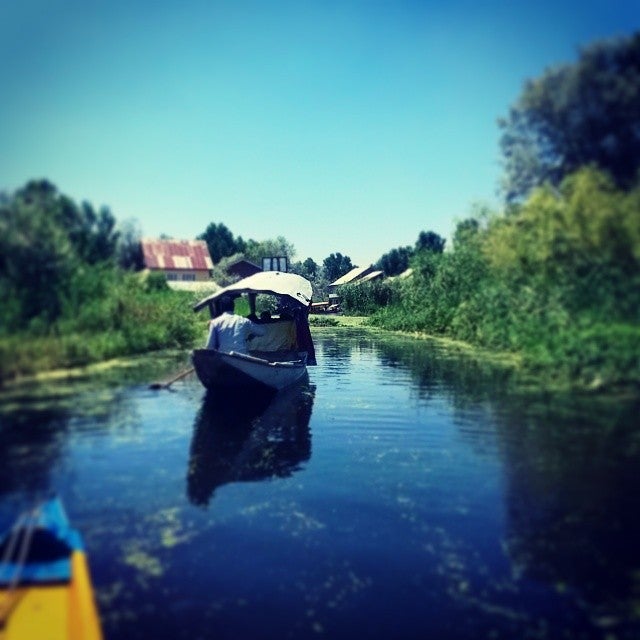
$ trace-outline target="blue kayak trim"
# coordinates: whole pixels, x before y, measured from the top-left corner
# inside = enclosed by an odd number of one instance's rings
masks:
[[[71,554],[75,551],[84,551],[84,546],[80,533],[71,527],[62,503],[58,497],[54,497],[41,504],[37,510],[28,514],[19,527],[22,531],[33,527],[33,537],[29,555],[22,568],[17,564],[17,551],[9,561],[0,564],[0,584],[6,585],[12,582],[19,575],[18,584],[28,584],[69,582],[71,578]],[[55,546],[57,555],[49,560],[38,560],[38,552],[43,550],[37,546]],[[11,535],[13,529],[2,535],[2,545]]]

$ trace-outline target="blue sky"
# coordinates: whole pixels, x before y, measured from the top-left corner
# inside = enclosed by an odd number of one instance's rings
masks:
[[[449,237],[457,222],[470,214],[474,203],[493,203],[501,172],[497,121],[516,100],[526,79],[539,76],[547,67],[576,60],[578,48],[598,39],[631,33],[640,27],[640,0],[501,2],[497,0],[403,1],[188,1],[174,2],[17,0],[0,4],[0,58],[3,62],[0,102],[0,189],[11,192],[32,178],[47,178],[72,199],[108,206],[119,221],[136,219],[145,238],[165,233],[185,240],[202,233],[210,222],[225,223],[235,235],[260,240],[283,235],[296,247],[298,260],[311,257],[318,262],[337,251],[350,256],[355,265],[369,264],[394,247],[413,244],[423,229]]]

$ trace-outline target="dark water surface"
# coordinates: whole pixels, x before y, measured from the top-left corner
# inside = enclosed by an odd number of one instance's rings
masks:
[[[55,490],[62,496],[74,525],[83,532],[107,640],[146,638],[607,638],[640,638],[640,436],[638,400],[517,391],[510,374],[426,342],[376,336],[355,330],[316,330],[318,366],[310,369],[310,382],[274,398],[236,401],[207,395],[193,376],[175,384],[173,391],[149,390],[148,382],[170,370],[120,373],[104,379],[15,389],[0,394],[0,525],[4,530],[34,498]]]

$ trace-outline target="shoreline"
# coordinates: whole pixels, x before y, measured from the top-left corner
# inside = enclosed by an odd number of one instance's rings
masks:
[[[419,332],[413,332],[387,329],[368,325],[366,316],[350,316],[334,315],[328,317],[336,319],[336,324],[324,326],[311,326],[312,330],[322,330],[344,328],[358,328],[369,332],[409,338],[421,341],[429,341],[439,344],[457,354],[463,354],[481,359],[496,366],[513,370],[521,379],[521,388],[556,393],[569,392],[593,395],[624,397],[640,397],[640,389],[634,382],[620,383],[608,383],[597,377],[590,381],[576,380],[561,376],[555,377],[549,375],[550,369],[535,370],[526,366],[522,354],[492,350],[466,342],[452,338]]]
[[[400,331],[367,325],[368,316],[316,315],[314,317],[331,319],[331,323],[326,325],[309,324],[312,332],[341,329],[359,329],[373,334],[402,337],[425,342],[429,341],[440,345],[453,355],[463,354],[468,357],[480,359],[501,368],[512,370],[521,379],[519,387],[556,393],[569,392],[611,396],[640,396],[640,390],[634,382],[624,383],[608,383],[597,377],[589,382],[561,377],[549,376],[549,370],[534,370],[527,367],[521,354],[491,350],[456,339],[419,332]],[[173,348],[150,351],[142,354],[123,355],[104,360],[66,368],[58,367],[0,380],[0,393],[28,384],[81,379],[118,370],[125,371],[164,361],[175,365],[191,349],[177,349]]]

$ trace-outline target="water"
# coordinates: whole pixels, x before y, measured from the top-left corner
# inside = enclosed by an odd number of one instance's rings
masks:
[[[609,398],[525,391],[516,385],[512,374],[427,342],[377,336],[356,330],[326,329],[315,331],[319,367],[311,368],[309,382],[275,398],[236,401],[207,395],[193,376],[175,384],[172,391],[149,390],[149,381],[180,369],[175,361],[159,369],[110,373],[109,377],[6,391],[0,397],[0,526],[4,529],[31,500],[52,490],[61,494],[74,525],[83,532],[107,640],[146,638],[636,638],[640,636],[640,503],[638,488],[640,453],[637,397]]]

